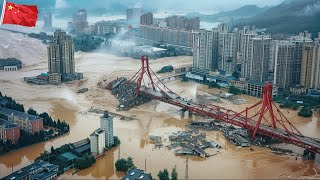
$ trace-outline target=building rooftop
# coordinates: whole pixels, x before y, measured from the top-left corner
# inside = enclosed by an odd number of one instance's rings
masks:
[[[5,66],[21,66],[21,61],[14,58],[1,59],[0,57],[0,67]]]
[[[24,179],[24,177],[27,177],[32,171],[42,169],[40,170],[40,174],[44,169],[51,170],[58,168],[58,166],[56,165],[51,164],[45,161],[37,161],[39,162],[34,162],[34,163],[19,170],[3,178],[5,180],[11,180]]]
[[[265,83],[258,82],[254,81],[249,81],[248,84],[251,84],[261,86],[265,85]]]
[[[78,148],[87,144],[90,144],[90,142],[88,138],[81,140],[74,143],[69,144],[74,148]]]
[[[0,118],[0,126],[4,126],[6,128],[13,128],[18,127],[17,124],[11,122]]]
[[[62,159],[67,162],[71,161],[78,158],[78,156],[70,152],[65,152],[67,153],[64,153],[60,155],[59,154],[60,158],[58,159]]]
[[[27,114],[27,113],[14,110],[1,107],[0,108],[0,113],[9,117],[13,115],[20,117],[25,120],[32,121],[34,121],[42,119],[41,117],[40,119],[40,117]]]
[[[98,136],[100,134],[104,133],[105,131],[99,128],[100,129],[95,130],[90,136]]]
[[[143,170],[137,169],[133,169],[129,171],[128,171],[127,175],[126,175],[121,179],[124,180],[151,180],[150,176],[147,174],[145,174]]]

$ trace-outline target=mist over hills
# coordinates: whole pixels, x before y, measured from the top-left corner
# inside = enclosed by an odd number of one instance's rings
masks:
[[[307,30],[313,33],[316,33],[320,31],[320,21],[319,23],[320,15],[320,0],[287,0],[282,3],[276,6],[272,7],[261,13],[253,17],[241,20],[241,21],[237,26],[241,26],[246,24],[253,25],[259,28],[265,27],[269,29],[267,30],[272,33],[280,32],[291,33],[295,34],[305,30]]]
[[[260,7],[259,7],[256,5],[246,5],[237,9],[228,11],[222,12],[216,14],[208,15],[197,13],[190,13],[186,16],[195,17],[201,17],[199,18],[203,21],[212,22],[222,22],[232,20],[230,19],[236,20],[242,18],[247,18],[252,17],[261,13],[265,11],[270,8],[270,6]]]

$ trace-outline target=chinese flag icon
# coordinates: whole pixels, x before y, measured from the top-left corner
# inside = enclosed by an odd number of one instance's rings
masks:
[[[36,23],[38,16],[38,10],[37,6],[31,5],[24,5],[16,4],[11,2],[7,2],[4,0],[4,1],[1,18],[1,24],[12,24],[30,27],[34,27],[36,24]]]

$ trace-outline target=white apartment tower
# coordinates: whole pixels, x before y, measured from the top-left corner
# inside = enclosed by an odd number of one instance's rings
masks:
[[[105,131],[99,128],[90,135],[90,141],[91,153],[95,156],[97,156],[103,153],[106,146],[105,145]]]
[[[253,37],[258,35],[255,33],[246,33],[242,35],[241,39],[240,50],[239,50],[241,57],[240,55],[241,65],[241,77],[243,78],[247,78],[249,75],[250,69],[250,65],[251,63],[249,58],[250,56],[249,51],[251,47],[251,42]]]
[[[218,49],[219,53],[218,64],[218,68],[219,70],[223,70],[229,73],[231,73],[235,71],[236,61],[235,53],[236,47],[236,34],[234,33],[224,32],[220,32],[219,35],[219,45]]]
[[[113,126],[113,116],[110,116],[108,112],[106,110],[101,118],[100,116],[100,123],[101,129],[105,131],[105,147],[109,148],[110,147],[114,144]]]
[[[211,70],[212,68],[212,40],[213,40],[212,36],[212,32],[210,31],[204,30],[202,29],[196,32],[193,32],[193,67],[198,69],[207,70]]]
[[[249,58],[248,58],[246,66],[247,66],[249,80],[256,82],[264,83],[269,80],[268,79],[269,69],[270,58],[271,40],[270,36],[264,35],[261,35],[251,38],[249,50]]]
[[[272,58],[274,58],[273,63],[274,67],[273,74],[274,72],[273,79],[273,83],[279,88],[284,89],[289,88],[292,84],[293,63],[295,59],[295,46],[292,42],[288,41],[275,41],[273,45],[273,54]]]

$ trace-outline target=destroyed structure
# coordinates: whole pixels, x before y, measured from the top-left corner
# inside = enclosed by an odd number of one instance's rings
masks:
[[[135,92],[137,87],[136,83],[128,82],[127,78],[121,77],[113,81],[108,84],[107,89],[112,91],[112,95],[113,95],[118,99],[119,103],[119,104],[117,108],[118,111],[127,111],[131,109],[132,108],[151,101],[152,99],[148,97],[140,95],[141,94],[136,95]]]

